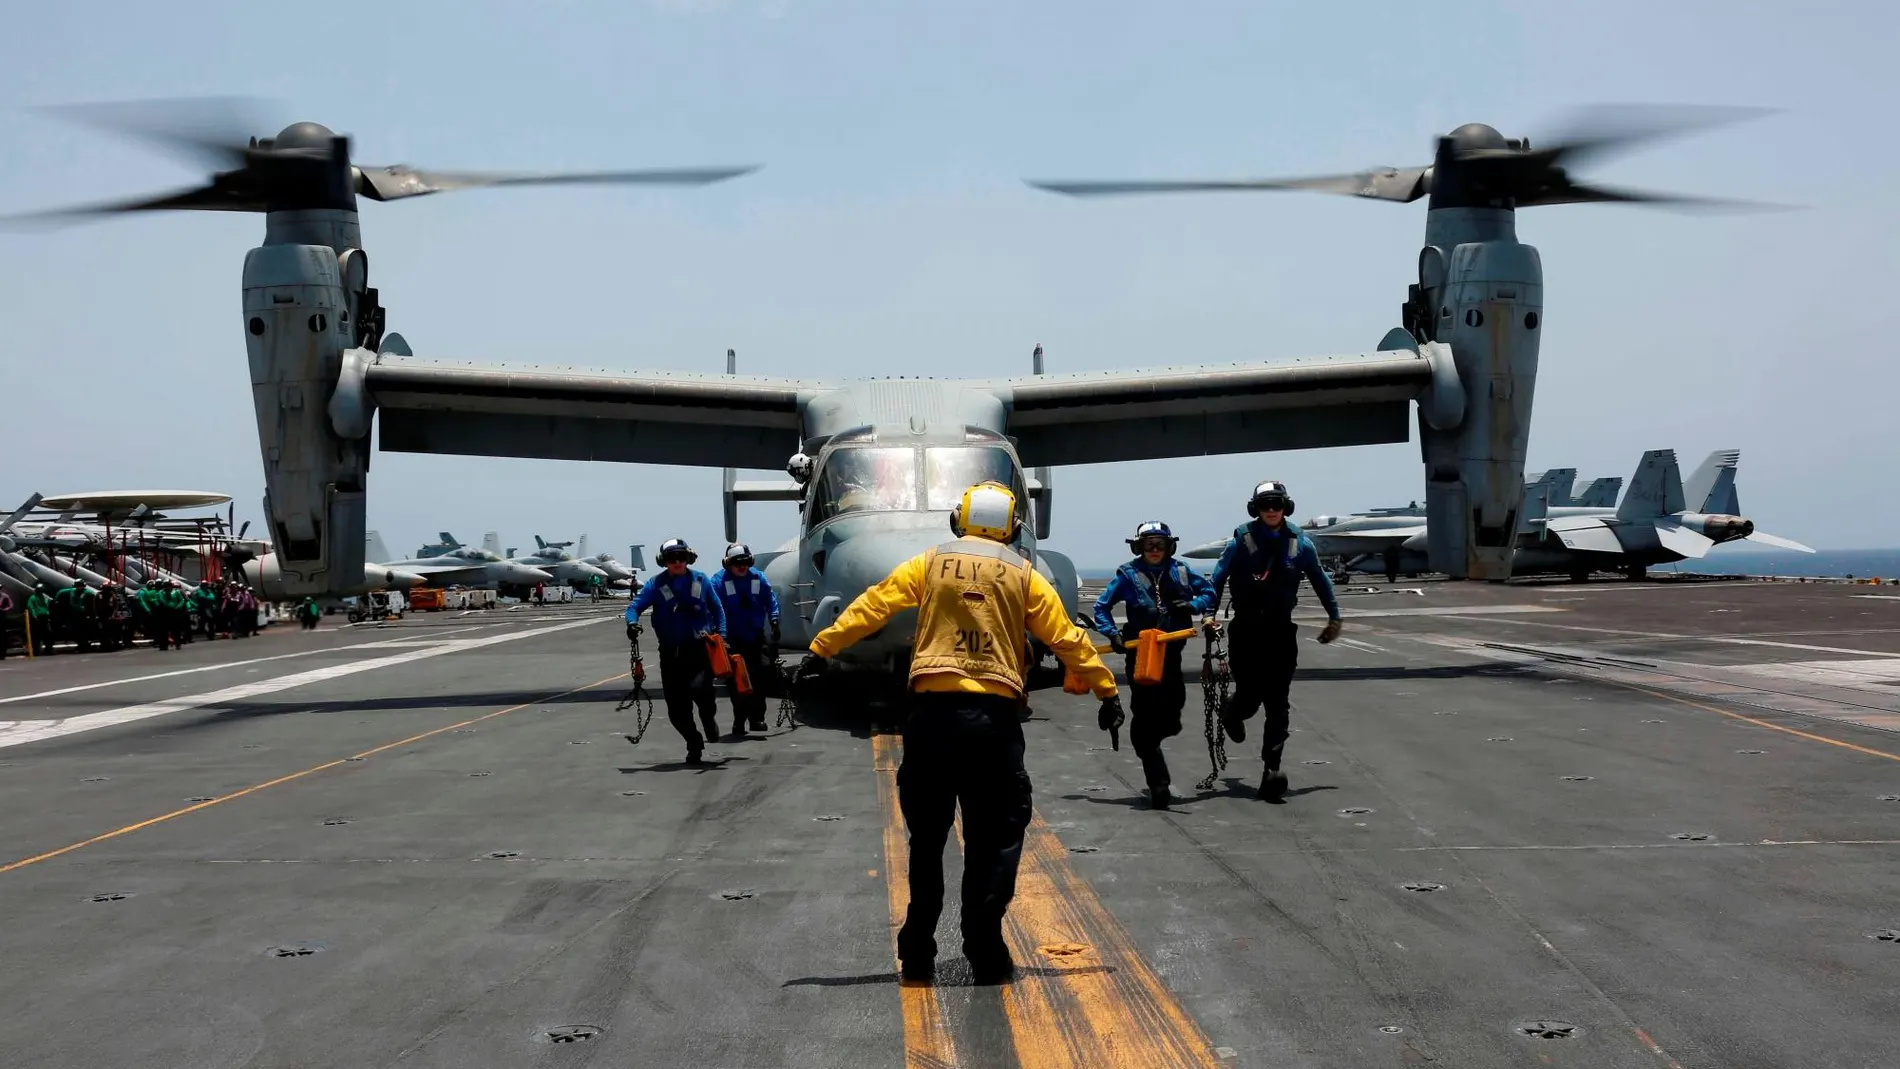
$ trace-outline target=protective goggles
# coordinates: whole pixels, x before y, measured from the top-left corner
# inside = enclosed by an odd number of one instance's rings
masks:
[[[1148,536],[1141,539],[1138,543],[1138,548],[1140,552],[1157,551],[1167,552],[1171,550],[1172,539],[1160,536]]]
[[[1284,512],[1287,508],[1288,500],[1284,495],[1276,494],[1268,494],[1255,499],[1252,503],[1253,507],[1256,512],[1272,510]]]
[[[659,558],[662,564],[681,563],[691,563],[694,555],[685,551],[672,551],[661,554]]]

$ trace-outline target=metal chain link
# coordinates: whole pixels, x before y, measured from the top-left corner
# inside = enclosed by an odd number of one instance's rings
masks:
[[[1216,628],[1208,632],[1205,646],[1202,676],[1205,722],[1204,730],[1211,764],[1210,773],[1196,784],[1197,790],[1205,791],[1213,789],[1227,762],[1223,727],[1220,722],[1220,715],[1226,704],[1232,679],[1230,665],[1224,646],[1224,633]]]
[[[638,745],[644,737],[654,717],[654,703],[645,690],[645,672],[637,632],[630,640],[630,676],[633,684],[631,689],[616,708],[616,713],[636,707],[636,732],[626,736],[630,744]]]
[[[780,691],[775,727],[779,729],[796,730],[800,725],[797,715],[797,704],[792,695],[791,681],[787,676],[779,659],[779,650],[774,647],[769,650],[769,659],[773,681]]]

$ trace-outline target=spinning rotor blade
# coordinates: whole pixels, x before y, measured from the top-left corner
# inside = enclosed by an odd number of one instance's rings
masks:
[[[45,114],[146,141],[196,162],[224,169],[242,167],[246,161],[246,150],[254,133],[264,128],[256,119],[262,103],[247,98],[219,97],[169,99],[56,106],[39,109]]]
[[[1304,190],[1405,203],[1418,199],[1429,190],[1429,168],[1392,169],[1381,168],[1355,174],[1282,179],[1143,181],[1029,181],[1031,186],[1049,191],[1075,196],[1221,191]]]
[[[1598,105],[1574,112],[1559,128],[1565,132],[1531,149],[1528,155],[1544,164],[1575,166],[1639,148],[1649,143],[1686,136],[1709,129],[1771,114],[1773,109],[1714,105]]]
[[[359,167],[356,188],[357,194],[380,202],[464,189],[504,186],[590,184],[705,185],[752,173],[763,165],[710,168],[686,168],[566,174],[525,174],[431,171],[397,165],[384,167]]]
[[[254,195],[215,183],[161,195],[85,205],[0,217],[0,224],[12,228],[28,228],[35,225],[53,226],[133,212],[176,210],[198,210],[260,212],[267,210],[266,202]]]

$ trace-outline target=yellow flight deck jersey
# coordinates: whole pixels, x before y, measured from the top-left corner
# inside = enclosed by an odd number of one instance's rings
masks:
[[[1118,693],[1113,674],[1101,661],[1087,635],[1070,621],[1053,587],[1012,549],[972,535],[934,548],[899,565],[887,578],[864,592],[834,622],[815,637],[809,647],[817,656],[830,657],[884,626],[891,617],[907,608],[919,608],[909,681],[913,691],[982,693],[1017,699],[1024,695],[1025,653],[1022,628],[1049,647],[1101,699]]]

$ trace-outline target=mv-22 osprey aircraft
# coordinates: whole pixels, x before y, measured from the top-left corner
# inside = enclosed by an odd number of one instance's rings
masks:
[[[389,451],[771,469],[793,462],[804,483],[752,496],[798,496],[805,505],[796,550],[771,559],[766,571],[797,608],[786,615],[785,642],[800,645],[901,560],[947,539],[946,512],[967,484],[993,478],[1014,487],[1033,512],[1018,547],[1074,606],[1074,567],[1039,544],[1051,532],[1051,468],[1071,464],[1405,442],[1415,404],[1426,474],[1431,566],[1459,578],[1502,580],[1510,577],[1542,323],[1540,257],[1515,237],[1515,208],[1543,204],[1672,200],[1580,184],[1563,167],[1664,130],[1734,117],[1729,111],[1632,132],[1600,130],[1538,149],[1474,123],[1439,138],[1431,166],[1320,179],[1232,182],[1036,183],[1067,194],[1298,188],[1403,202],[1429,197],[1424,245],[1399,327],[1370,351],[1307,358],[970,380],[909,378],[839,381],[665,372],[597,372],[441,364],[417,358],[397,334],[384,335],[384,312],[359,235],[357,198],[388,200],[474,186],[577,181],[714,181],[751,168],[586,176],[478,176],[353,164],[349,138],[308,122],[262,140],[194,133],[188,144],[230,164],[203,187],[95,210],[207,209],[263,212],[266,236],[244,261],[242,314],[267,488],[265,510],[286,586],[319,594],[361,574],[371,430],[380,414],[380,448]],[[900,621],[847,655],[859,668],[896,669],[907,650],[909,628]]]

